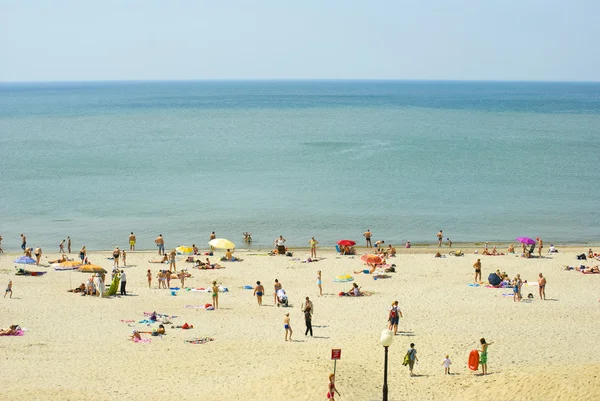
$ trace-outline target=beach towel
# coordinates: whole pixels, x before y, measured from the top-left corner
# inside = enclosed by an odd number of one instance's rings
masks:
[[[24,331],[22,330],[18,330],[13,334],[4,334],[0,336],[22,336],[24,335]]]
[[[121,319],[120,321],[123,323],[132,323],[136,321],[132,319],[131,319]]]
[[[212,338],[206,337],[202,337],[204,338],[194,338],[190,340],[185,340],[186,343],[195,344],[204,344],[215,340]]]
[[[115,275],[110,286],[106,292],[105,292],[104,296],[111,296],[116,295],[117,291],[118,287],[119,289],[120,277],[117,275]]]
[[[134,338],[133,341],[137,343],[151,343],[151,339],[148,339],[144,338],[140,339]]]
[[[205,309],[205,306],[203,305],[184,305],[184,308],[193,309]]]

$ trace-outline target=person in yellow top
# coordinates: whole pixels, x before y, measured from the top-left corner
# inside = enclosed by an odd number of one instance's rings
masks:
[[[310,255],[311,259],[315,259],[317,258],[316,253],[316,246],[318,243],[318,242],[313,236],[310,241],[309,239],[310,251]]]

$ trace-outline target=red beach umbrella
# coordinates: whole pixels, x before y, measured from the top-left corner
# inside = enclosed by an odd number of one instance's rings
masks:
[[[344,239],[337,242],[337,244],[341,246],[352,246],[356,245],[356,242],[351,240]]]

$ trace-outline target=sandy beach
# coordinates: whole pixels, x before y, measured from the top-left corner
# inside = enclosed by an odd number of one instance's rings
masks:
[[[399,249],[399,255],[389,260],[398,270],[390,278],[374,280],[372,275],[352,274],[365,266],[358,257],[339,256],[332,250],[319,249],[319,262],[302,263],[309,251],[297,250],[293,257],[268,256],[262,251],[235,252],[244,261],[223,263],[224,270],[197,270],[178,256],[178,269],[186,267],[193,277],[186,280],[186,288],[209,288],[213,279],[229,290],[219,296],[220,310],[195,309],[184,306],[211,303],[211,293],[180,290],[173,297],[170,290],[158,289],[156,277],[149,290],[145,272],[150,268],[155,276],[160,265],[147,263],[157,252],[130,252],[127,257],[128,296],[97,298],[66,292],[84,282],[90,274],[55,270],[50,267],[25,266],[30,270],[48,272],[40,277],[16,276],[13,261],[22,254],[0,254],[0,280],[4,286],[12,279],[14,296],[1,300],[0,328],[18,324],[27,329],[22,337],[0,337],[3,359],[0,399],[55,400],[138,400],[326,400],[328,374],[332,371],[331,348],[342,348],[341,360],[337,364],[336,386],[343,400],[381,400],[383,377],[383,347],[379,343],[380,332],[387,327],[388,308],[397,299],[404,316],[400,321],[400,332],[389,349],[389,400],[599,400],[597,372],[600,367],[600,345],[596,339],[600,310],[600,276],[564,270],[565,265],[595,265],[599,262],[576,260],[575,255],[587,251],[587,247],[560,248],[560,253],[532,259],[516,257],[474,255],[469,248],[462,257],[433,258],[436,248]],[[523,286],[524,302],[513,303],[511,290],[469,286],[473,281],[473,264],[480,257],[484,281],[496,268],[535,283],[540,272],[547,278],[547,301],[539,300],[537,286]],[[151,311],[175,316],[162,338],[143,334],[151,343],[135,343],[128,339],[133,330],[150,331],[159,325],[138,323]],[[494,343],[489,348],[488,376],[467,369],[468,352],[478,348],[481,336]],[[350,289],[352,283],[333,283],[335,275],[351,274],[359,286],[373,295],[362,297],[339,297],[338,292]],[[314,303],[313,327],[315,337],[304,337],[304,316],[299,306],[307,295]],[[277,277],[289,296],[290,309],[273,306],[273,282]],[[401,362],[411,342],[415,343],[419,360],[412,378]],[[112,271],[111,252],[88,252],[90,261]],[[259,280],[265,285],[264,305],[260,308],[248,287]],[[290,313],[294,341],[285,343],[283,321],[286,312]],[[445,355],[450,355],[452,375],[445,375],[441,365]],[[322,270],[324,295],[319,298],[316,282],[317,271]],[[207,337],[215,339],[204,344],[189,344],[186,340]],[[194,325],[190,331],[170,327],[186,323]],[[54,260],[58,254],[46,254],[41,261]],[[173,280],[170,287],[180,287],[180,280]],[[216,252],[214,261],[224,253]]]

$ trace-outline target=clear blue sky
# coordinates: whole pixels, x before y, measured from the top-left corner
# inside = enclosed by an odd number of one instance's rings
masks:
[[[483,80],[553,80],[600,81],[600,0],[381,0],[264,0],[242,1],[214,0],[102,0],[0,0],[0,81],[34,81],[158,79],[418,79]]]

